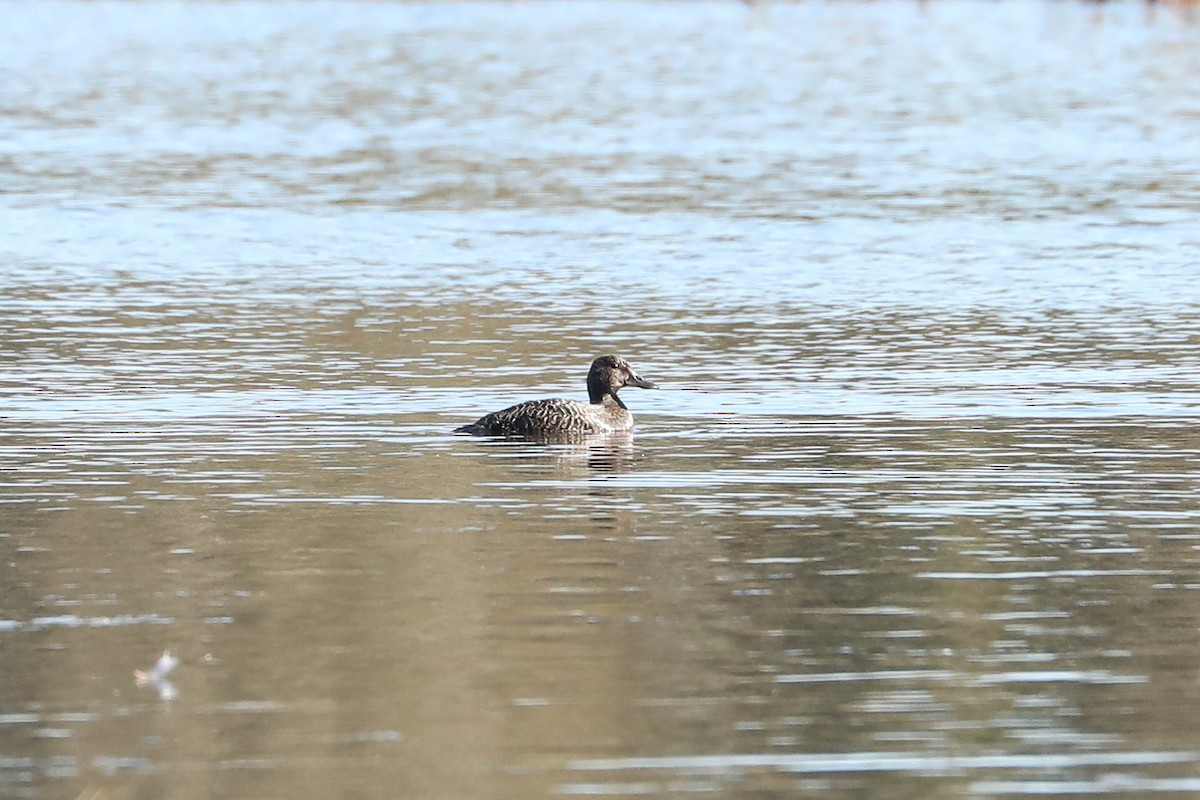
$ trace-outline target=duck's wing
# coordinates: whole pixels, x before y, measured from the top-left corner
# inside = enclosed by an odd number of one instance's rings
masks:
[[[529,436],[568,434],[588,434],[596,432],[598,428],[591,406],[577,401],[555,398],[524,402],[484,416],[472,424],[458,428],[455,432],[482,435]]]

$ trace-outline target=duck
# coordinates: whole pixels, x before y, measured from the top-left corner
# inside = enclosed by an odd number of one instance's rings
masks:
[[[603,355],[592,361],[587,378],[589,403],[559,398],[526,401],[502,410],[487,414],[473,423],[457,428],[454,433],[513,437],[542,438],[583,436],[632,430],[633,416],[617,393],[623,388],[629,386],[647,389],[658,389],[657,385],[641,377],[625,359],[615,355]]]

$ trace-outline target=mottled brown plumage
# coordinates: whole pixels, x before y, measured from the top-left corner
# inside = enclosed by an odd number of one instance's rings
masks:
[[[556,398],[524,402],[502,410],[488,414],[471,424],[459,428],[454,432],[481,435],[515,436],[531,438],[578,436],[632,429],[633,417],[617,394],[622,387],[658,388],[655,384],[641,378],[625,360],[617,356],[607,355],[593,360],[587,379],[589,403]]]

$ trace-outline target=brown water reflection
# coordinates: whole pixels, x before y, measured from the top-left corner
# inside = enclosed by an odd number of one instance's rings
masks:
[[[22,446],[5,452],[17,479],[32,469],[38,480],[6,489],[7,558],[13,578],[5,607],[7,683],[5,749],[26,754],[5,772],[14,792],[60,776],[113,792],[137,778],[138,792],[261,794],[370,793],[379,786],[437,795],[713,790],[722,792],[885,791],[892,773],[912,774],[905,793],[970,791],[971,786],[1046,778],[1092,780],[1124,766],[1155,780],[1190,780],[1188,689],[1194,679],[1195,500],[1178,426],[1129,420],[1072,429],[1052,420],[963,425],[835,417],[775,424],[770,444],[725,423],[720,453],[688,451],[695,422],[652,421],[643,435],[614,449],[494,443],[428,436],[409,442],[334,441],[293,449],[305,419],[282,417],[294,432],[250,449],[221,435],[190,435],[182,453],[167,426],[90,440],[17,427]],[[166,645],[181,655],[178,699],[167,705],[131,684],[130,671]],[[772,453],[809,453],[808,466],[768,467]],[[193,791],[177,785],[198,770],[209,776]],[[50,451],[67,465],[52,476],[43,464]],[[128,457],[134,437],[142,439],[142,463]]]

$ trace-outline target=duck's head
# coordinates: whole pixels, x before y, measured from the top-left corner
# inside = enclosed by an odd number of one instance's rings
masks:
[[[611,395],[615,398],[620,389],[631,386],[648,389],[657,389],[657,385],[642,378],[627,361],[616,355],[605,355],[594,360],[591,365],[587,380],[589,396],[592,403],[598,403],[607,395]]]

